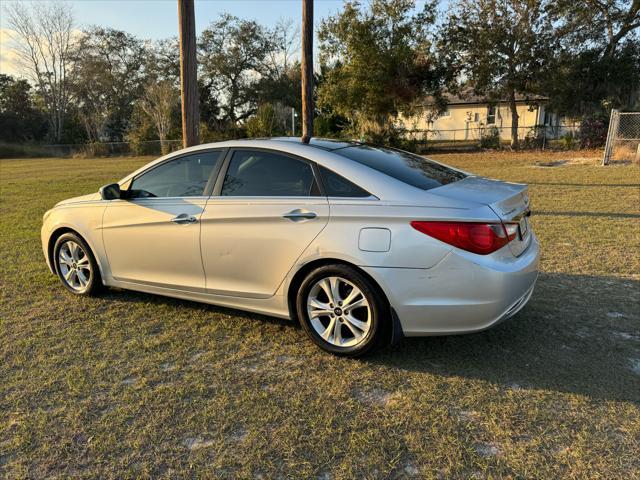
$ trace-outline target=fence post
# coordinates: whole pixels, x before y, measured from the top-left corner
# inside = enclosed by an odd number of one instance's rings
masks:
[[[619,113],[617,109],[612,109],[610,117],[610,121],[608,131],[605,147],[602,165],[606,165],[609,163],[613,149],[617,132],[617,125],[619,117]]]

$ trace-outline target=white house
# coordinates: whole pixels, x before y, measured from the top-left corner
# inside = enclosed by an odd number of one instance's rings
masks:
[[[448,95],[446,111],[436,116],[433,111],[433,103],[427,100],[417,107],[417,113],[410,117],[400,116],[400,124],[409,131],[414,131],[417,135],[426,134],[429,140],[463,141],[468,140],[477,140],[483,135],[495,128],[498,130],[501,140],[508,141],[511,137],[512,113],[507,100],[496,100],[490,101],[485,97],[470,94],[462,96]],[[543,130],[547,138],[559,138],[566,134],[577,130],[579,123],[566,119],[547,109],[548,98],[542,97],[526,98],[522,96],[516,96],[516,102],[519,119],[518,138],[523,139],[537,127],[540,134]]]

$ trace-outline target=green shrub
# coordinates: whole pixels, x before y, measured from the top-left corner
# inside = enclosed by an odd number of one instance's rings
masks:
[[[545,142],[545,126],[533,126],[527,133],[522,143],[521,142],[521,147],[527,149],[535,149],[542,148]]]
[[[569,132],[562,136],[562,144],[564,149],[567,150],[572,150],[577,148],[578,146],[578,142],[575,136],[572,132]]]
[[[595,148],[604,146],[606,142],[608,127],[608,118],[602,115],[585,116],[581,122],[579,133],[580,147],[583,148]]]
[[[480,138],[480,147],[484,149],[500,149],[500,132],[498,128],[494,126],[492,126],[482,130]]]

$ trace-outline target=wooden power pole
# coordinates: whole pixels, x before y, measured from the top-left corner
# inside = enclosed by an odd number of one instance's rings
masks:
[[[313,0],[302,0],[303,7],[302,18],[302,53],[301,66],[302,100],[302,142],[308,143],[313,133],[313,33]]]
[[[195,15],[194,0],[178,0],[179,33],[180,51],[180,72],[182,115],[182,126],[183,148],[199,144],[199,104],[197,78]]]

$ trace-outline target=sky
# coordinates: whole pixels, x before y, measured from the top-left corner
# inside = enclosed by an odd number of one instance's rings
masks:
[[[93,25],[98,25],[126,31],[142,39],[160,39],[178,35],[177,12],[177,0],[72,0],[65,2],[72,6],[79,29]],[[266,26],[273,26],[281,19],[292,19],[300,25],[302,0],[195,0],[196,16],[196,29],[199,33],[218,17],[220,13],[227,12],[242,18],[255,20]],[[9,36],[8,25],[2,7],[6,0],[0,0],[0,73],[15,74],[16,70],[8,43]],[[315,31],[323,19],[340,11],[344,0],[314,0],[314,17]],[[22,3],[52,3],[47,0],[18,0]],[[424,4],[424,0],[418,0],[417,5]]]
[[[177,0],[72,0],[65,2],[72,6],[76,18],[80,27],[95,25],[107,26],[129,32],[141,38],[158,39],[178,35],[177,14]],[[221,12],[227,12],[242,18],[255,20],[265,25],[273,26],[280,18],[291,18],[299,22],[301,17],[301,0],[196,0],[196,26],[198,33],[214,20]],[[343,4],[342,0],[315,0],[314,17],[316,26],[321,19],[338,12]],[[8,28],[5,16],[0,13],[0,28]],[[32,3],[32,0],[20,0],[20,3]],[[42,3],[50,3],[45,0],[33,0]]]
[[[161,39],[178,35],[177,10],[177,0],[72,0],[65,2],[72,6],[74,14],[80,29],[94,25],[106,26],[128,32],[142,39]],[[281,19],[292,19],[299,25],[301,17],[301,0],[196,0],[196,29],[198,34],[222,13],[227,12],[242,18],[255,20],[264,25],[273,26]],[[1,0],[0,5],[0,73],[17,74],[16,67],[9,44],[10,33],[2,5],[6,0]],[[322,19],[339,12],[343,4],[343,0],[314,0],[314,23],[317,28]],[[31,3],[35,1],[42,3],[52,3],[47,0],[18,0],[22,3]]]

